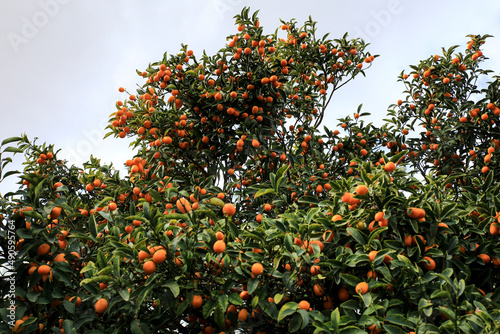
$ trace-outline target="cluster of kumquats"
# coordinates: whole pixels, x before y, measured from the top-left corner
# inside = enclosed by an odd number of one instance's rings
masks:
[[[130,332],[135,333],[368,333],[490,333],[500,329],[500,250],[500,212],[497,150],[500,143],[498,78],[494,78],[486,90],[476,91],[475,80],[489,74],[479,66],[484,57],[480,49],[487,36],[472,36],[464,55],[450,48],[441,56],[432,56],[400,77],[406,87],[405,98],[390,107],[388,121],[380,128],[364,121],[360,106],[354,114],[340,119],[339,130],[319,129],[332,94],[371,65],[374,58],[360,39],[318,37],[312,19],[299,28],[295,21],[283,22],[274,34],[265,35],[257,17],[246,8],[236,18],[236,31],[217,54],[198,58],[186,46],[137,73],[146,81],[135,93],[119,88],[128,98],[118,102],[109,122],[109,135],[132,138],[136,154],[126,161],[129,175],[123,176],[94,157],[80,169],[59,160],[53,146],[39,145],[24,136],[4,140],[1,146],[16,142],[1,152],[25,153],[26,163],[18,190],[0,198],[2,216],[15,222],[17,229],[15,321],[13,332],[96,333]],[[9,320],[3,312],[1,329],[10,330]],[[419,124],[425,128],[421,134],[412,133]],[[9,285],[2,282],[2,291],[6,295]]]

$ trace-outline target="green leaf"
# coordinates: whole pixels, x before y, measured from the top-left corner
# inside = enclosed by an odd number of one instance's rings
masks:
[[[163,218],[168,220],[172,219],[179,220],[186,220],[188,219],[188,215],[187,214],[175,213],[170,213],[172,214],[163,215]]]
[[[350,227],[348,227],[347,230],[351,235],[359,244],[364,245],[366,244],[366,240],[364,235],[358,230],[354,228]]]
[[[280,293],[276,293],[278,294],[275,294],[273,298],[274,298],[275,304],[278,304],[283,300],[284,296],[284,295]]]
[[[270,188],[266,188],[268,189],[261,189],[255,193],[254,198],[255,199],[264,195],[271,193],[276,193],[274,189]]]
[[[94,238],[97,237],[97,226],[95,218],[95,215],[91,215],[89,219],[89,230],[91,234]]]
[[[310,319],[309,315],[309,311],[307,311],[303,309],[299,309],[298,312],[302,318],[302,324],[301,329],[303,329],[307,327],[309,323]]]
[[[371,293],[367,293],[363,295],[362,294],[362,298],[366,308],[368,308],[372,302],[373,300],[372,294]]]
[[[448,319],[453,320],[455,319],[455,315],[456,316],[454,311],[448,308],[441,306],[436,307],[436,309],[440,311],[443,315],[447,317]]]
[[[2,176],[2,180],[6,178],[11,175],[18,174],[20,174],[20,172],[16,170],[12,170],[14,171],[10,171],[6,173]],[[0,171],[1,172],[1,169]],[[0,174],[1,176],[1,173]]]
[[[408,333],[399,327],[389,324],[384,324],[383,327],[387,332],[387,333],[392,334],[405,334]]]
[[[225,328],[225,321],[224,312],[220,304],[216,306],[214,314],[214,319],[219,329],[224,330]]]
[[[151,286],[145,287],[140,292],[138,296],[136,301],[135,308],[136,312],[139,310],[146,297],[153,287],[152,284]]]
[[[140,322],[140,320],[136,319],[137,320],[133,320],[130,325],[130,329],[132,334],[149,334],[150,332],[149,326],[145,323]]]
[[[277,180],[276,183],[276,188],[275,188],[278,193],[280,186],[280,185],[285,175],[283,174],[288,170],[289,166],[287,165],[283,165],[285,166],[280,167],[277,172],[276,175]]]
[[[407,154],[408,151],[406,150],[404,150],[400,152],[392,157],[391,157],[390,161],[396,163],[398,162],[403,155]]]
[[[274,173],[270,173],[270,180],[272,188],[277,192],[278,190],[276,186],[276,175]]]
[[[357,310],[360,308],[360,304],[357,300],[353,299],[351,299],[346,301],[340,305],[341,308],[353,310]]]
[[[172,280],[168,280],[161,286],[169,288],[175,298],[177,298],[178,297],[180,293],[180,289],[179,286],[176,281]]]
[[[14,142],[20,141],[23,139],[20,137],[12,137],[4,139],[0,145],[1,146],[5,145],[9,143]]]
[[[458,204],[454,202],[444,206],[444,207],[441,212],[441,219],[445,219],[451,212],[453,212],[457,205]]]
[[[294,302],[289,302],[284,305],[281,308],[278,315],[278,322],[285,318],[285,317],[295,313],[298,307],[298,303]]]
[[[76,334],[77,333],[75,328],[74,327],[73,321],[67,319],[63,321],[63,328],[65,333],[74,334]]]
[[[235,293],[231,293],[229,296],[229,303],[233,304],[234,305],[239,306],[243,305],[243,300],[240,296],[239,294]]]
[[[260,296],[256,295],[252,298],[251,304],[252,308],[256,308],[259,302],[259,297]]]
[[[490,187],[492,182],[493,182],[494,172],[493,170],[490,170],[487,175],[482,187],[482,189],[485,193]]]
[[[320,210],[320,208],[313,208],[309,210],[306,217],[306,223],[309,224],[315,216]]]
[[[6,152],[17,153],[22,153],[25,152],[21,149],[16,147],[7,147],[2,153]]]
[[[121,289],[119,292],[120,296],[122,297],[124,301],[128,301],[130,297],[130,293],[128,289],[129,288],[124,288],[126,289]]]
[[[348,285],[351,286],[355,286],[362,281],[361,280],[361,279],[356,276],[348,274],[341,273],[340,275],[342,280]]]
[[[95,283],[106,282],[113,280],[113,278],[109,276],[93,276],[93,277],[85,279],[80,282],[80,285],[87,284]]]
[[[285,248],[286,248],[288,252],[293,252],[294,250],[292,236],[289,234],[288,233],[285,237]]]
[[[204,318],[207,319],[209,318],[211,314],[214,309],[218,304],[218,301],[214,299],[210,299],[204,304],[202,312]]]
[[[75,303],[72,302],[68,300],[64,300],[63,303],[64,308],[71,314],[74,314],[75,310]]]
[[[342,334],[366,334],[366,331],[363,330],[358,327],[352,326],[348,326],[343,328],[337,333]]]
[[[433,309],[432,307],[432,303],[427,300],[423,298],[421,298],[418,305],[418,311],[420,312],[424,312],[425,315],[429,317],[432,313]]]
[[[390,315],[386,315],[384,319],[385,322],[389,322],[397,325],[404,326],[412,328],[413,326],[413,324],[404,317],[400,315],[392,314],[388,314]]]
[[[302,325],[302,318],[300,314],[298,313],[296,313],[293,317],[288,326],[288,332],[291,333],[297,332],[297,331],[301,329]]]
[[[318,197],[312,196],[303,196],[298,199],[298,203],[309,204],[317,205],[319,202],[317,198]]]
[[[388,229],[388,227],[378,227],[370,233],[369,238],[367,244],[370,245],[377,236]]]
[[[247,288],[248,293],[251,294],[255,291],[259,284],[259,279],[255,278],[253,278],[248,281]]]
[[[232,220],[229,220],[228,223],[232,236],[234,239],[238,238],[240,230]]]
[[[332,328],[334,332],[337,332],[339,328],[340,322],[340,312],[338,306],[331,314],[331,318]]]
[[[224,312],[226,311],[228,306],[229,298],[227,295],[223,294],[218,297],[219,305],[222,309],[223,313]]]
[[[35,201],[37,201],[44,184],[46,179],[44,179],[36,186],[35,191]]]
[[[113,270],[113,274],[116,276],[114,277],[119,277],[121,276],[120,271],[121,258],[117,256],[114,257]]]

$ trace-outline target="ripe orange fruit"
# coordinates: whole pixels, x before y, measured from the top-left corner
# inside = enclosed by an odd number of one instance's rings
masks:
[[[368,192],[368,188],[364,185],[359,185],[355,188],[355,192],[359,195],[366,195]]]
[[[320,296],[320,297],[324,295],[324,288],[319,284],[315,284],[313,287],[313,291],[316,296]]]
[[[374,250],[372,251],[368,254],[370,261],[372,261],[373,262],[375,258],[378,253],[378,251]]]
[[[160,249],[156,251],[153,256],[153,261],[157,264],[163,263],[166,259],[167,255],[167,253],[164,249]]]
[[[154,261],[146,261],[143,265],[143,270],[146,275],[149,275],[154,273],[156,269],[156,265]]]
[[[227,204],[224,204],[222,211],[225,216],[231,217],[235,214],[236,210],[235,206],[234,205],[230,203],[225,203]]]
[[[334,306],[332,297],[328,295],[327,295],[322,298],[323,302],[323,307],[328,310],[333,309],[333,305]]]
[[[423,257],[423,259],[428,261],[428,263],[424,262],[423,265],[423,267],[427,270],[434,270],[436,266],[436,264],[434,260],[430,257],[427,256]]]
[[[483,260],[484,264],[489,264],[491,261],[491,257],[489,255],[485,254],[479,254],[478,257],[479,258]]]
[[[140,262],[144,261],[147,258],[151,257],[150,253],[148,252],[143,251],[139,251],[138,256]]]
[[[45,275],[50,273],[51,269],[48,265],[40,265],[42,266],[38,267],[38,273],[41,275]]]
[[[265,204],[264,206],[264,210],[268,212],[271,211],[272,207],[271,204]]]
[[[316,265],[312,265],[314,266],[311,266],[310,271],[313,276],[315,276],[323,272],[320,270],[320,266]],[[310,245],[309,247],[311,247]]]
[[[252,142],[252,146],[255,148],[259,146],[260,144],[258,140],[257,139],[253,139]]]
[[[81,305],[82,299],[80,297],[76,297],[76,301],[75,298],[75,296],[71,297],[69,299],[70,302],[74,300],[75,300],[75,304],[78,308],[79,305]]]
[[[344,193],[342,197],[342,201],[345,203],[349,203],[351,202],[353,197],[351,193],[345,192],[347,193]]]
[[[385,164],[384,169],[385,171],[390,173],[394,171],[396,168],[396,166],[394,162],[389,162]]]
[[[412,242],[413,239],[411,235],[405,235],[404,240],[404,246],[407,247],[411,246]]]
[[[338,292],[338,297],[340,301],[344,301],[348,300],[350,296],[349,292],[346,287],[341,287]]]
[[[299,307],[300,309],[309,310],[310,308],[310,303],[304,300],[303,300],[299,302]]]
[[[407,209],[407,214],[410,218],[415,219],[421,219],[425,217],[425,210],[419,208],[411,207]]]
[[[51,219],[58,219],[60,216],[61,212],[61,208],[59,207],[55,207],[53,208],[52,209],[50,215]]]
[[[338,214],[337,214],[333,216],[331,220],[334,222],[342,219],[342,216]]]
[[[116,210],[117,208],[117,204],[114,202],[110,202],[108,205],[109,210],[112,211]]]
[[[95,309],[96,313],[101,314],[105,312],[108,306],[108,303],[106,299],[102,298],[95,303]]]
[[[256,276],[261,275],[263,273],[264,269],[263,265],[259,263],[254,263],[251,268],[251,272]]]
[[[332,231],[330,230],[328,230],[324,232],[323,236],[323,240],[326,242],[332,242],[334,238],[334,235]]]
[[[191,206],[188,200],[184,198],[183,198],[176,200],[176,205],[178,209],[181,213],[187,213],[191,211]]]
[[[370,269],[367,273],[367,278],[369,278],[376,279],[378,276],[376,272],[371,270]]]
[[[46,243],[43,244],[38,247],[38,254],[44,256],[42,255],[46,255],[50,250],[50,245]]]
[[[134,187],[133,190],[133,194],[135,195],[139,195],[141,193],[141,189],[138,187]]]
[[[239,313],[238,314],[238,320],[242,322],[246,321],[248,317],[248,311],[245,309],[241,309]]]
[[[361,282],[356,285],[355,290],[356,292],[364,295],[365,294],[368,292],[368,283],[364,282]]]
[[[500,233],[500,224],[495,222],[493,222],[492,224],[491,222],[490,228],[489,230],[492,235],[499,235]]]
[[[381,222],[384,218],[385,215],[384,212],[380,211],[381,212],[377,212],[375,215],[375,220],[379,222]]]
[[[198,308],[202,306],[203,300],[201,296],[199,295],[194,295],[193,298],[192,303],[192,307],[194,308]]]
[[[220,231],[219,230],[216,234],[216,239],[219,240],[224,240],[224,234]]]
[[[215,242],[213,246],[213,250],[217,253],[221,253],[225,251],[226,247],[226,245],[224,241],[223,240],[219,240]]]

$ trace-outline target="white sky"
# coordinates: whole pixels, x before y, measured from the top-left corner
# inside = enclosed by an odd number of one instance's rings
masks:
[[[500,70],[500,1],[443,1],[413,0],[347,1],[327,0],[295,1],[269,0],[263,1],[223,0],[183,1],[151,0],[147,1],[57,0],[23,1],[15,0],[1,0],[0,5],[0,101],[0,140],[23,133],[39,138],[39,142],[55,143],[62,151],[60,156],[80,165],[92,154],[107,163],[112,162],[119,167],[133,155],[126,140],[109,138],[103,141],[105,123],[114,109],[115,102],[126,97],[117,90],[121,85],[131,91],[142,81],[135,71],[145,69],[149,62],[160,60],[164,52],[177,53],[181,43],[188,44],[198,57],[204,48],[211,55],[225,44],[226,36],[236,33],[233,17],[245,6],[251,6],[252,11],[259,9],[260,22],[266,33],[272,33],[280,25],[279,18],[287,19],[296,18],[300,24],[310,15],[318,23],[319,35],[329,32],[331,38],[341,37],[346,31],[353,37],[362,37],[372,45],[367,48],[373,53],[381,55],[367,72],[366,79],[361,76],[340,90],[331,102],[329,113],[322,124],[334,129],[338,118],[354,112],[359,104],[364,103],[363,111],[371,112],[375,123],[380,124],[388,106],[402,97],[403,86],[397,82],[397,76],[403,70],[429,56],[440,52],[441,48],[459,44],[465,47],[467,34],[490,34],[499,37],[490,39],[484,47],[484,55],[493,58],[486,65],[497,74]],[[18,188],[11,177],[0,184],[0,194]],[[21,168],[22,157],[16,154],[14,167]]]

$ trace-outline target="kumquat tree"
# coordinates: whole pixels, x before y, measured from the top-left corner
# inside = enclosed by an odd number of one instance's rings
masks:
[[[316,37],[316,23],[310,20],[301,25],[284,21],[274,33],[266,34],[257,17],[246,8],[235,17],[237,28],[217,54],[197,57],[186,46],[137,72],[143,81],[135,93],[119,88],[125,95],[109,118],[108,136],[132,139],[133,151],[126,163],[129,174],[123,177],[112,167],[93,157],[80,168],[59,159],[54,145],[38,144],[26,136],[4,139],[0,148],[3,177],[19,173],[19,188],[1,197],[1,261],[4,268],[8,265],[7,222],[16,226],[14,313],[9,312],[9,299],[1,299],[1,332],[30,333],[393,333],[498,333],[500,326],[500,157],[500,78],[480,66],[486,58],[480,49],[488,36],[468,36],[468,46],[459,52],[457,45],[424,60],[399,76],[404,88],[401,100],[390,106],[382,127],[367,122],[361,107],[339,120],[338,131],[320,126],[334,93],[377,62],[361,39]],[[5,173],[5,167],[12,159],[7,153],[24,153],[24,171]],[[2,279],[2,296],[9,294],[9,283]]]

